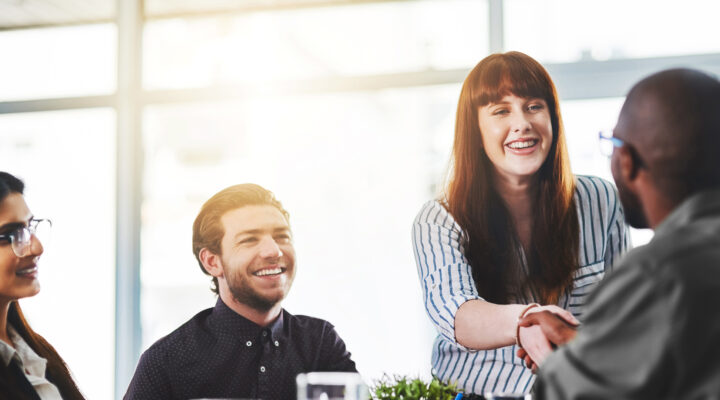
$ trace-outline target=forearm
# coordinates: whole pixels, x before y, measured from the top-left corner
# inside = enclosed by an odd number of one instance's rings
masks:
[[[459,344],[468,348],[479,350],[494,349],[514,344],[517,326],[517,321],[519,316],[527,306],[522,304],[499,305],[480,300],[471,300],[462,304],[455,315],[455,337]]]

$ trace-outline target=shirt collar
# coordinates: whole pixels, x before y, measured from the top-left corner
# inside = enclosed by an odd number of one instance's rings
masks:
[[[696,220],[709,215],[716,215],[720,214],[720,190],[709,190],[692,195],[675,208],[658,226],[655,231],[655,236],[660,236],[671,232]]]
[[[8,367],[10,364],[17,351],[11,346],[4,341],[0,340],[0,359],[2,362],[4,367]]]
[[[260,336],[262,331],[265,330],[271,334],[270,339],[273,341],[283,336],[283,330],[286,310],[282,309],[277,319],[266,327],[262,327],[258,325],[231,309],[218,297],[216,304],[212,312],[208,318],[208,323],[211,329],[225,332],[230,331],[240,339],[245,340],[254,339]]]

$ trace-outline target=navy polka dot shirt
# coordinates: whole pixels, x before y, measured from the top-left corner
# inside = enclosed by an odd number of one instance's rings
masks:
[[[344,343],[331,324],[323,320],[306,316],[295,316],[283,310],[276,322],[264,328],[237,314],[218,299],[215,307],[202,311],[169,335],[157,341],[143,354],[124,398],[132,399],[248,398],[269,400],[279,399],[296,399],[296,375],[303,372],[326,371],[338,371],[357,372]]]

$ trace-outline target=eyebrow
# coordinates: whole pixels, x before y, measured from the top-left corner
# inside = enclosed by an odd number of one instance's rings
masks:
[[[13,231],[19,228],[27,226],[27,224],[23,222],[13,222],[0,226],[0,234],[5,234]]]
[[[240,236],[245,235],[257,234],[267,232],[267,230],[265,229],[251,229],[247,230],[238,232],[235,236],[236,238]],[[287,231],[289,232],[291,228],[287,227],[274,227],[276,228],[272,228],[272,232],[275,233]]]

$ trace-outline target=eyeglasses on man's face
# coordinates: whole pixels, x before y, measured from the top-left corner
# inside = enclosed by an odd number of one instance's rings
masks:
[[[36,236],[41,243],[49,239],[49,235],[52,224],[49,219],[31,219],[27,226],[21,226],[9,232],[0,235],[0,245],[6,244],[10,244],[15,255],[19,257],[26,257],[30,252],[32,241],[32,237]]]
[[[612,131],[599,131],[598,134],[600,152],[607,157],[611,157],[615,148],[623,147],[626,143],[621,139],[614,137]]]

